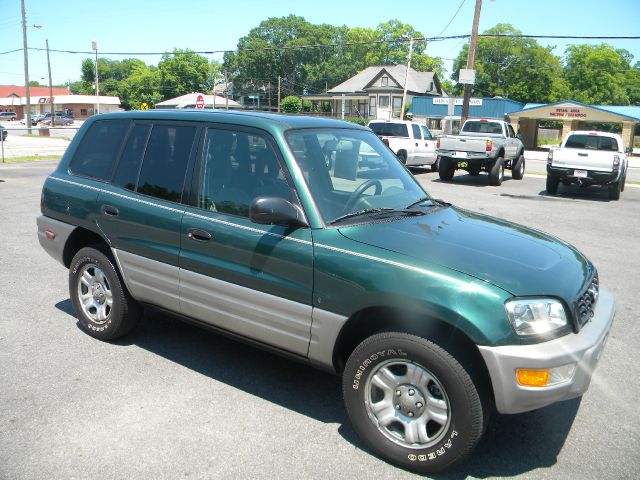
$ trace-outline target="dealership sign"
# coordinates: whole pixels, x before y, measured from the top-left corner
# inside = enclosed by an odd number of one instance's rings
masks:
[[[582,111],[580,108],[570,107],[571,108],[563,107],[553,109],[549,113],[550,118],[557,118],[580,119],[587,119],[587,113]]]

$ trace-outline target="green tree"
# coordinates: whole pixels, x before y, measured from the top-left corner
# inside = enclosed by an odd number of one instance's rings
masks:
[[[281,110],[285,113],[300,113],[303,109],[303,102],[299,97],[295,96],[288,96],[281,100],[280,107],[281,105]]]
[[[552,53],[553,47],[542,47],[535,39],[507,37],[479,37],[475,60],[476,80],[474,89],[485,96],[501,96],[524,102],[554,102],[567,97],[568,89],[562,75],[561,59]],[[460,68],[466,68],[468,53],[468,45],[465,45],[454,62],[451,78],[456,82]],[[498,24],[483,33],[490,34],[518,35],[522,33],[509,24]],[[460,84],[455,89],[455,93],[460,94],[462,89]]]
[[[631,67],[632,55],[626,50],[617,50],[605,43],[597,45],[582,44],[568,46],[565,53],[565,60],[564,77],[569,85],[571,98],[580,102],[588,104],[619,105],[629,105],[631,98],[638,99],[638,87],[639,83],[638,70]]]
[[[161,80],[158,68],[154,66],[139,65],[135,67],[127,78],[121,82],[119,96],[123,107],[127,110],[132,110],[139,109],[141,104],[145,101],[152,109],[155,104],[165,99],[161,92]]]
[[[158,65],[162,92],[164,98],[173,98],[185,94],[197,91],[208,92],[212,89],[213,76],[212,67],[206,58],[188,49],[174,49],[172,53],[165,53]]]

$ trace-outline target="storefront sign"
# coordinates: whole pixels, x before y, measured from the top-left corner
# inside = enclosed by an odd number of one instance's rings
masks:
[[[450,97],[433,97],[433,105],[448,105]],[[469,106],[482,106],[482,98],[470,98]],[[454,105],[463,105],[463,99],[461,98],[454,98]]]
[[[567,118],[582,119],[587,118],[587,113],[583,112],[580,108],[565,108],[561,107],[557,108],[548,113],[551,118]]]

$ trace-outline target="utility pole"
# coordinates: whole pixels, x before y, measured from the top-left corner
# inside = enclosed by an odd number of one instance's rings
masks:
[[[95,52],[95,84],[96,104],[95,113],[98,114],[100,113],[99,106],[99,88],[98,65],[98,57],[97,42],[92,40],[92,48]]]
[[[55,111],[53,99],[52,86],[52,77],[50,61],[49,48],[48,39],[46,39],[47,61],[48,65],[49,85],[49,98],[51,117],[51,126],[55,126]]]
[[[280,106],[281,88],[281,78],[282,77],[278,76],[278,83],[277,102],[277,112],[280,113]]]
[[[215,109],[216,105],[216,87],[217,77],[214,73],[213,90],[212,92],[213,96],[212,105],[212,109],[216,110]]]
[[[477,42],[478,27],[481,8],[482,0],[476,0],[473,23],[470,41],[469,52],[467,64],[467,69],[474,69],[475,53]],[[465,84],[464,91],[464,95],[461,116],[461,126],[467,118],[469,113],[469,103],[471,95],[472,85],[470,84]]]
[[[413,43],[413,39],[411,36],[409,39],[409,51],[407,67],[404,83],[404,87],[401,107],[400,118],[402,121],[404,118],[404,111],[406,102],[408,78],[410,69],[412,55]],[[393,105],[391,105],[391,109],[393,109]]]
[[[271,93],[271,83],[269,80],[268,85],[268,104],[269,106],[268,110],[270,114],[272,112]]]
[[[225,85],[225,107],[228,111],[229,107],[228,102],[228,80],[227,71],[225,68],[224,72],[225,78],[224,77]]]
[[[23,45],[24,63],[25,81],[26,103],[25,107],[26,111],[24,117],[27,122],[28,134],[32,133],[31,126],[32,128],[31,119],[31,110],[30,87],[29,82],[28,59],[27,34],[26,31],[26,22],[25,5],[24,0],[21,0],[22,25],[23,29]]]

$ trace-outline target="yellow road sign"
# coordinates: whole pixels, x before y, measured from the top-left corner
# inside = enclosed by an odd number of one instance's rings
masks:
[[[141,103],[140,108],[142,110],[148,110],[149,108],[148,104],[146,102],[142,102],[144,103]]]

